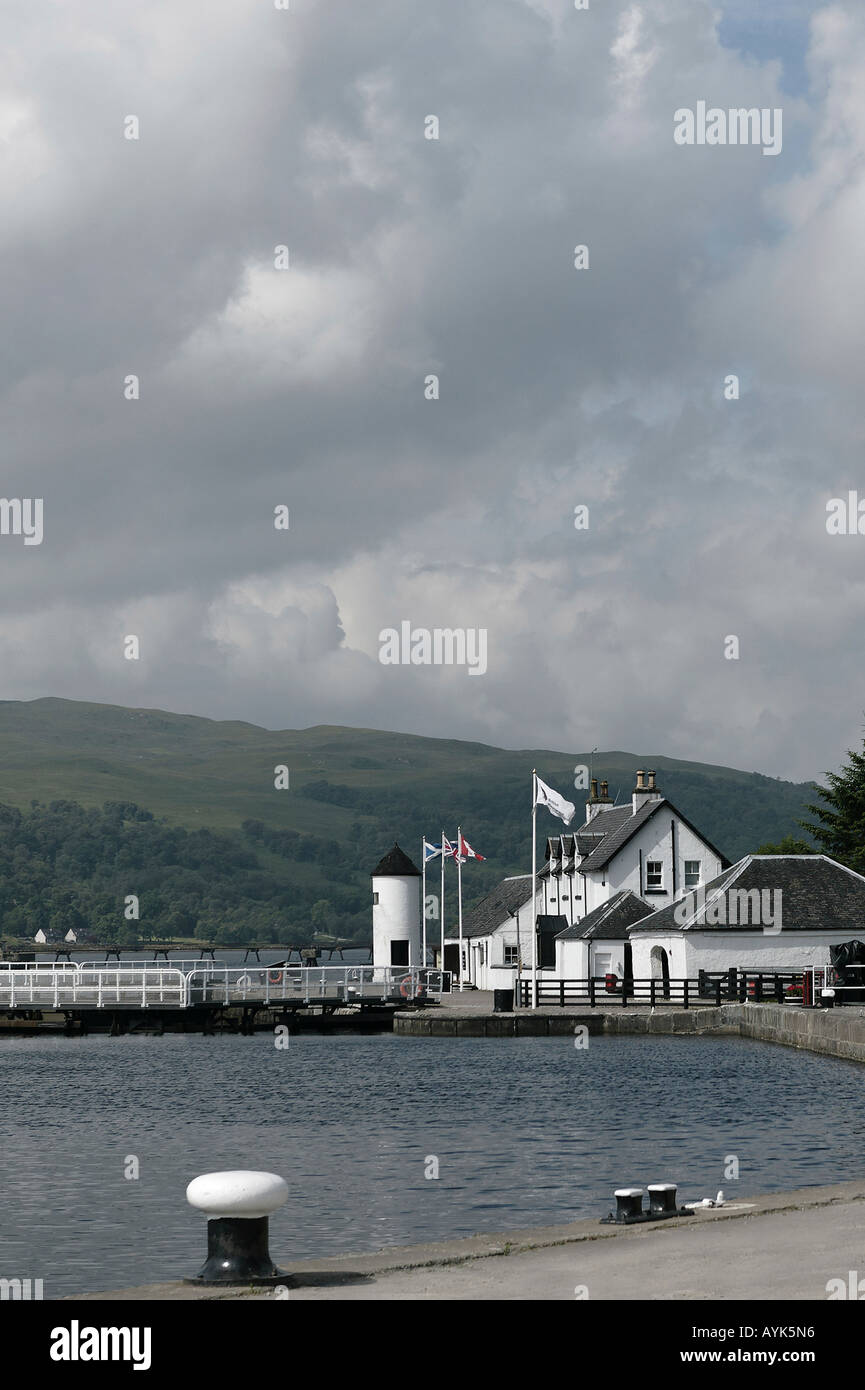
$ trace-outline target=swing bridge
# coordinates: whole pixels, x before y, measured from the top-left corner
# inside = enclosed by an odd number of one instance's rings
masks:
[[[304,967],[283,962],[266,966],[247,962],[235,967],[210,960],[178,960],[168,963],[160,961],[72,962],[34,963],[0,962],[0,1014],[11,1016],[45,1012],[79,1015],[107,1010],[133,1012],[157,1010],[161,1013],[215,1014],[228,1009],[240,1009],[253,1016],[259,1010],[275,1010],[282,1013],[313,1009],[325,1012],[348,1009],[394,1008],[439,999],[450,987],[449,973],[427,968],[381,967],[369,965]]]

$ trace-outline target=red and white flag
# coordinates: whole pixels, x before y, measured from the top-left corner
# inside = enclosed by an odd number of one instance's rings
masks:
[[[456,848],[443,834],[442,839],[441,851],[443,860],[448,857],[454,857],[456,860]]]
[[[476,853],[465,839],[460,832],[458,850],[454,851],[454,856],[458,863],[464,863],[469,859],[475,859],[482,863],[486,857]]]

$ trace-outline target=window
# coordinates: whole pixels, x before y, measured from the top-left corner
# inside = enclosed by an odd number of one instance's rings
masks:
[[[395,939],[391,941],[391,965],[397,967],[407,967],[409,963],[409,941],[406,939]]]
[[[663,866],[662,861],[646,861],[646,892],[659,892],[663,891]]]
[[[373,905],[379,905],[379,893],[374,891],[373,896]]]
[[[689,890],[696,887],[700,884],[701,870],[701,865],[700,861],[692,861],[684,861],[684,887]]]
[[[516,945],[504,945],[504,965],[516,965],[518,962],[518,949]]]

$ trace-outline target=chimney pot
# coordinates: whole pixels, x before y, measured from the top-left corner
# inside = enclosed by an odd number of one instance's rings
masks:
[[[591,781],[591,798],[593,801],[598,799],[598,779],[592,778]]]
[[[656,775],[654,770],[650,770],[648,773],[648,786],[650,790],[655,790],[655,775]]]
[[[636,777],[637,778],[636,785],[636,790],[640,791],[645,790],[644,777],[645,775],[644,770],[637,770]]]
[[[601,781],[600,786],[601,795],[601,799],[606,800],[608,799],[608,781]]]

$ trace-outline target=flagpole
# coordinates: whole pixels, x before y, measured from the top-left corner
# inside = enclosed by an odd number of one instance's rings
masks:
[[[532,779],[532,907],[531,935],[532,945],[532,1008],[537,1009],[537,881],[536,858],[537,854],[536,843],[536,821],[537,801],[536,770],[533,770]]]
[[[461,827],[458,827],[457,846],[458,886],[459,943],[460,981],[460,992],[464,986],[463,945],[463,926],[461,880]]]
[[[445,965],[445,858],[444,846],[445,840],[444,832],[442,828],[441,835],[441,883],[440,906],[441,948],[440,970],[444,973]]]
[[[420,965],[422,970],[426,964],[426,951],[427,947],[426,938],[426,914],[425,909],[426,887],[426,843],[425,834],[422,837],[422,883],[421,906],[422,928],[422,952]]]

